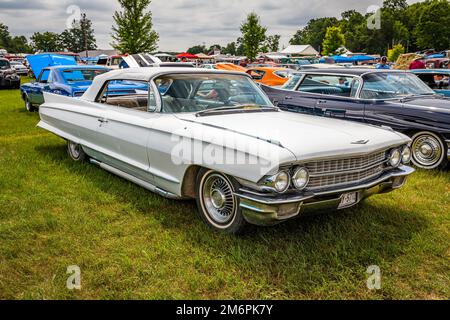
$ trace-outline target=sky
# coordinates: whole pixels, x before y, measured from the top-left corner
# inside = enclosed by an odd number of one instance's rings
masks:
[[[212,45],[216,44],[225,45],[229,42],[235,41],[240,34],[239,28],[248,13],[254,11],[260,15],[262,24],[268,28],[268,34],[281,34],[281,46],[288,46],[289,39],[300,28],[306,25],[311,18],[330,16],[339,17],[341,12],[352,9],[365,13],[370,6],[382,4],[383,0],[337,0],[333,1],[325,0],[153,0],[150,6],[153,16],[154,29],[160,34],[159,51],[183,51],[192,46],[198,44]],[[29,38],[34,32],[50,31],[60,33],[78,12],[78,8],[92,20],[97,40],[98,47],[102,49],[111,49],[111,27],[114,23],[112,16],[115,11],[120,9],[117,1],[111,0],[0,0],[0,22],[6,24],[13,35],[24,35]],[[418,0],[408,0],[409,4]]]

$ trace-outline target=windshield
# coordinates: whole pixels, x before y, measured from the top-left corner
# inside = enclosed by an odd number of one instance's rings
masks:
[[[8,69],[10,68],[10,64],[9,61],[5,60],[0,60],[0,69]]]
[[[363,76],[364,82],[360,97],[363,99],[387,99],[404,98],[409,96],[422,95],[432,95],[435,93],[428,86],[415,75],[407,73],[374,73]]]
[[[258,87],[246,76],[222,74],[180,74],[178,75],[165,75],[155,80],[155,83],[161,96],[162,108],[162,112],[167,113],[181,113],[198,112],[227,107],[240,107],[244,106],[259,107],[273,107],[271,103]]]
[[[302,78],[303,75],[301,74],[292,74],[290,78],[282,87],[282,89],[289,90],[295,90],[295,89]]]
[[[72,70],[64,70],[62,73],[65,81],[70,84],[81,82],[92,81],[95,77],[99,75],[107,72],[109,70],[99,69],[76,69]]]

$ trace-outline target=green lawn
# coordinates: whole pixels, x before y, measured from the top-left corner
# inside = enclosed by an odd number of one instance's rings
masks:
[[[0,299],[279,299],[418,299],[450,299],[450,172],[416,172],[405,188],[390,194],[377,196],[350,210],[294,220],[274,228],[252,228],[246,236],[236,237],[213,233],[196,217],[194,202],[178,202],[164,199],[92,165],[73,163],[66,154],[64,141],[37,128],[38,114],[26,113],[17,90],[1,90],[0,95]],[[371,264],[380,266],[382,273],[382,290],[371,291],[366,288],[366,270]],[[82,291],[71,291],[66,288],[67,268],[71,265],[79,265],[82,273]]]

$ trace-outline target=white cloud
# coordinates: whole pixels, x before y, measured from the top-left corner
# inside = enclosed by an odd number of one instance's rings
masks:
[[[209,45],[216,44],[225,44],[236,39],[240,34],[239,27],[247,14],[254,11],[260,15],[263,25],[267,26],[270,34],[282,34],[282,44],[286,44],[297,29],[305,25],[311,18],[329,16],[339,16],[344,10],[355,9],[363,13],[371,5],[381,5],[383,0],[342,0],[338,1],[318,0],[218,0],[153,0],[150,8],[153,14],[154,27],[160,35],[159,50],[176,51],[182,51],[193,45],[205,43]],[[112,16],[115,10],[120,9],[116,0],[0,0],[0,22],[5,23],[13,34],[23,34],[29,37],[35,32],[49,31],[62,32],[69,16],[66,11],[70,5],[78,5],[88,16],[93,22],[99,47],[107,49],[111,41],[110,33],[113,22]],[[412,0],[408,2],[417,2],[417,0]]]

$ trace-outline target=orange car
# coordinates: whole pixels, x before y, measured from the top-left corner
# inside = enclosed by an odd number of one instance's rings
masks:
[[[251,68],[246,72],[257,82],[269,86],[279,86],[284,85],[288,81],[289,77],[293,71],[293,70],[285,68],[271,67],[254,67],[256,68]]]
[[[240,66],[232,64],[233,63],[219,63],[215,66],[217,70],[237,71],[240,72],[247,72],[247,69],[244,68]]]

